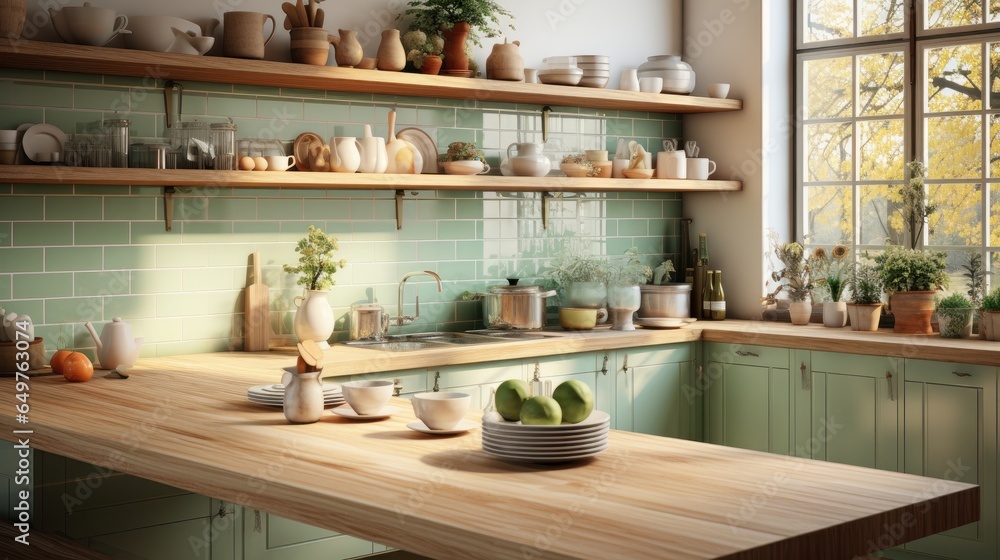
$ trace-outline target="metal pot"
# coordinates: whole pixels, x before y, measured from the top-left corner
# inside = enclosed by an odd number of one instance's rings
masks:
[[[483,299],[484,322],[487,328],[500,329],[539,329],[543,327],[545,322],[545,298],[555,296],[555,290],[541,291],[539,286],[530,285],[520,286],[492,286],[489,293],[479,294]]]
[[[686,283],[670,283],[659,285],[640,285],[641,301],[638,313],[640,318],[689,318],[690,308],[691,285]]]

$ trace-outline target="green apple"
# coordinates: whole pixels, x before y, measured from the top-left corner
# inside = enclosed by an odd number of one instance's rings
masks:
[[[495,395],[495,403],[496,409],[505,420],[510,421],[517,421],[520,416],[523,402],[530,396],[530,390],[528,384],[522,380],[516,379],[512,379],[503,382],[497,389]]]
[[[561,407],[563,421],[572,424],[578,423],[589,417],[594,408],[594,398],[590,387],[585,383],[579,380],[569,380],[560,384],[553,392],[552,397]]]
[[[520,413],[520,419],[523,425],[559,425],[562,421],[563,412],[558,402],[551,397],[541,395],[527,399],[522,406]]]

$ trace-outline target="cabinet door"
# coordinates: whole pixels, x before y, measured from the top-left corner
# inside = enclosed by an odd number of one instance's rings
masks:
[[[18,455],[21,451],[15,448],[15,442],[0,441],[0,519],[15,521],[17,512],[13,509],[20,503],[19,496],[20,491],[28,491],[29,495],[27,511],[31,512],[35,511],[32,505],[34,501],[33,481],[34,473],[29,476],[17,475],[19,461],[26,460],[28,465],[34,465],[34,451],[30,449],[25,450],[28,457],[23,459]],[[26,482],[27,484],[15,484],[18,482]]]
[[[555,356],[526,360],[526,367],[528,378],[533,379],[534,372],[537,367],[540,380],[550,382],[552,391],[565,381],[574,379],[587,383],[594,395],[594,409],[610,413],[611,409],[612,390],[610,373],[603,363],[605,354],[582,353],[578,354]]]
[[[407,398],[417,393],[424,392],[428,390],[426,369],[414,369],[412,370],[404,370],[356,375],[350,377],[350,381],[361,380],[385,380],[394,381],[399,390],[399,396]],[[344,378],[332,378],[324,381],[341,382]]]
[[[997,552],[997,370],[991,367],[907,359],[904,364],[905,370],[903,420],[903,470],[908,473],[980,485],[981,521],[906,544],[907,550],[965,559],[996,559]]]
[[[684,343],[648,349],[632,349],[616,351],[614,355],[615,398],[614,403],[613,427],[617,429],[662,436],[692,439],[696,431],[696,405],[686,389],[694,386],[692,344]]]
[[[519,359],[515,361],[493,362],[484,365],[478,364],[472,364],[440,367],[430,372],[428,382],[434,391],[454,391],[467,393],[471,395],[471,407],[481,409],[485,407],[489,399],[491,389],[496,389],[504,380],[515,379],[527,380],[523,364]]]
[[[789,350],[758,346],[712,343],[706,343],[703,349],[705,365],[697,387],[705,396],[705,440],[711,443],[762,451],[786,454],[791,452],[790,441],[791,400],[790,395]]]
[[[897,414],[901,384],[897,358],[821,352],[811,352],[811,387],[804,388],[805,394],[796,396],[797,418],[808,417],[808,438],[797,442],[797,447],[813,458],[858,466],[898,471],[898,425]]]
[[[369,541],[323,529],[262,512],[246,508],[243,513],[244,541],[244,560],[338,560],[372,554],[374,545]]]

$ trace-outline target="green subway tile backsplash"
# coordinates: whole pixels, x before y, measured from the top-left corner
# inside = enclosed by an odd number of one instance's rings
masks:
[[[421,323],[406,328],[465,329],[480,326],[481,303],[460,301],[461,292],[480,291],[513,272],[534,283],[566,239],[590,242],[595,251],[616,255],[635,245],[653,266],[678,250],[682,200],[678,194],[600,193],[550,200],[549,229],[541,228],[541,199],[537,193],[406,191],[402,204],[403,229],[396,229],[394,191],[229,188],[211,185],[177,188],[173,231],[165,231],[161,186],[55,185],[0,185],[0,306],[33,315],[49,350],[74,346],[93,355],[93,342],[81,323],[90,320],[101,323],[117,316],[131,321],[136,335],[148,338],[142,356],[239,349],[248,254],[261,252],[277,337],[291,341],[292,299],[301,289],[281,267],[298,259],[293,247],[311,223],[338,237],[347,266],[336,274],[331,298],[338,318],[336,339],[346,339],[348,305],[373,298],[394,307],[399,280],[407,271],[436,270],[445,281],[442,294],[425,278],[414,278],[406,293],[408,310],[416,293],[421,295]],[[231,116],[238,125],[237,138],[274,137],[288,149],[299,132],[314,132],[323,137],[361,135],[369,123],[375,136],[388,136],[387,112],[397,109],[397,130],[416,126],[436,140],[440,153],[453,141],[476,141],[494,167],[499,165],[510,143],[541,141],[538,106],[334,92],[192,82],[185,82],[183,118],[220,122]],[[85,131],[117,110],[130,121],[133,139],[148,140],[171,133],[164,126],[162,91],[139,79],[0,69],[0,129],[44,121],[71,133]],[[619,135],[656,148],[663,137],[682,138],[682,122],[673,115],[553,107],[546,153],[556,163],[564,155],[603,146],[615,150]]]

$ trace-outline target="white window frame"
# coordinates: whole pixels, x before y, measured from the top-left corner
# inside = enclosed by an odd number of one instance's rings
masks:
[[[911,25],[911,11],[908,4],[904,11],[903,32],[876,36],[859,36],[859,4],[862,0],[853,0],[853,7],[854,37],[822,41],[806,42],[807,30],[806,10],[802,5],[809,0],[801,0],[797,1],[798,8],[796,12],[796,49],[800,50],[831,47],[839,47],[904,40],[907,38],[907,31]]]

